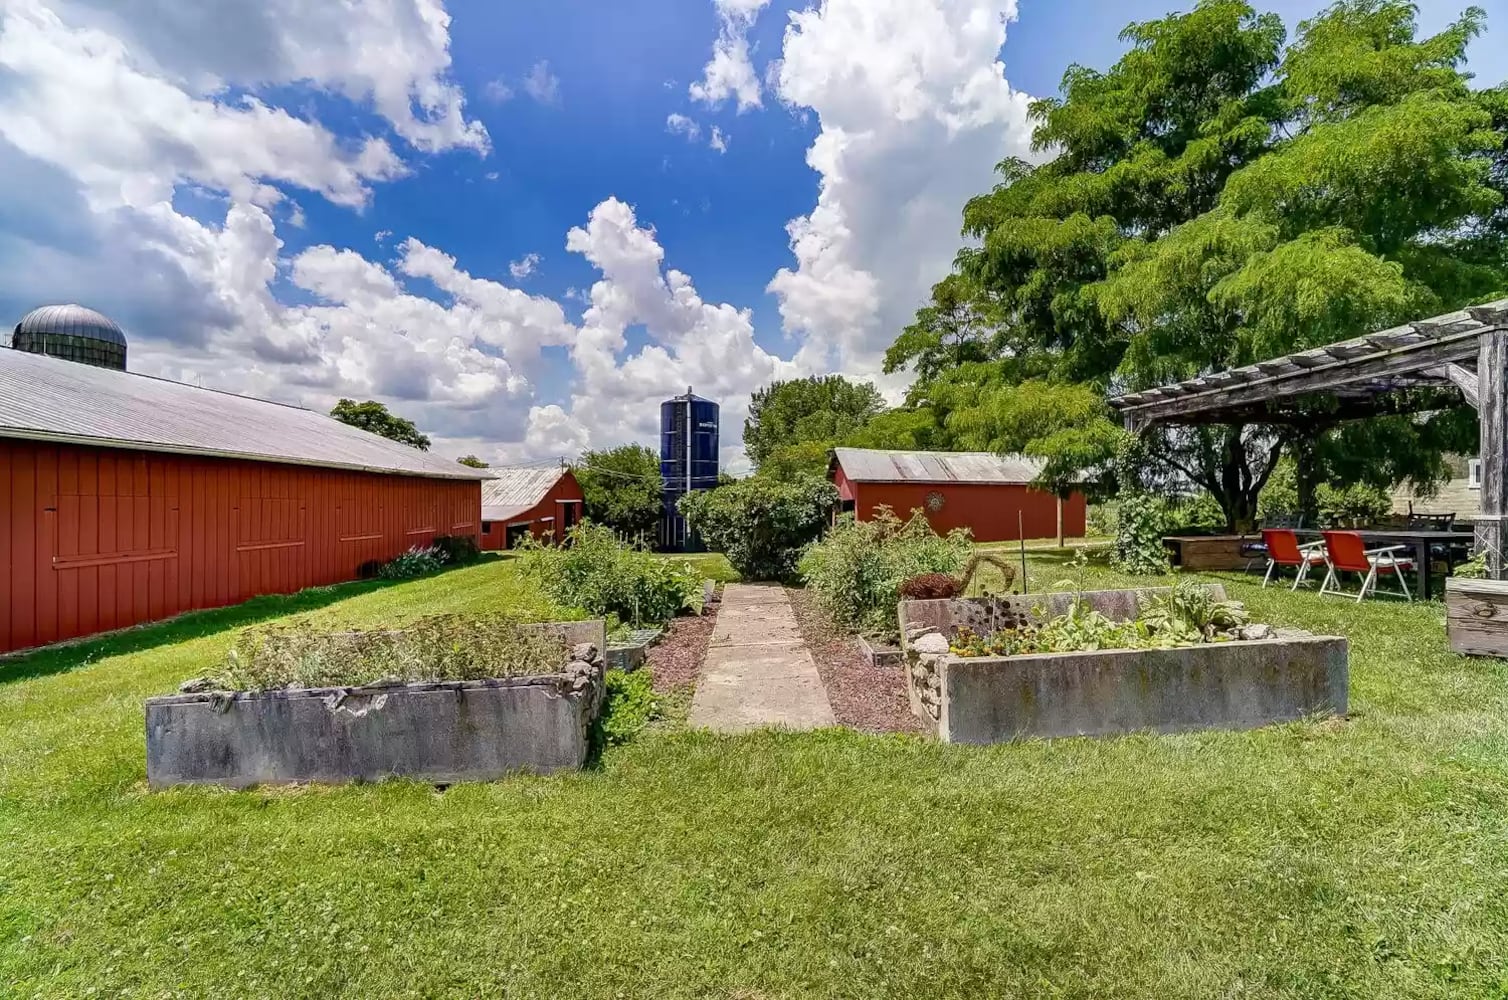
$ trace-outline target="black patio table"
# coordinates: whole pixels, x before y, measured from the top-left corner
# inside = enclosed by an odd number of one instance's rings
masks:
[[[1470,543],[1472,536],[1464,532],[1454,531],[1394,529],[1334,529],[1360,535],[1368,550],[1393,545],[1405,545],[1413,548],[1420,579],[1419,587],[1421,599],[1428,600],[1432,598],[1431,549],[1433,544]],[[1322,536],[1322,529],[1303,528],[1294,530],[1296,535],[1317,540]]]

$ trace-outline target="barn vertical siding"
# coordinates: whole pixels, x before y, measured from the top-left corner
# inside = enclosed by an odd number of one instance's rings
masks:
[[[362,473],[297,466],[6,440],[0,446],[0,578],[0,653],[158,619],[184,611],[228,605],[262,594],[285,593],[354,579],[362,562],[392,557],[439,534],[480,535],[480,486],[478,482]]]
[[[850,482],[846,485],[855,492],[855,512],[862,521],[872,519],[878,505],[888,505],[903,519],[914,509],[924,510],[930,524],[939,534],[961,527],[970,529],[975,541],[984,542],[1015,540],[1022,537],[1017,524],[1024,526],[1026,538],[1051,538],[1057,533],[1057,497],[1053,494],[1014,484],[900,483]],[[1066,537],[1083,537],[1086,529],[1086,503],[1082,494],[1074,493],[1064,501],[1064,532]],[[935,511],[930,509],[926,499],[934,493],[941,497],[942,505]]]

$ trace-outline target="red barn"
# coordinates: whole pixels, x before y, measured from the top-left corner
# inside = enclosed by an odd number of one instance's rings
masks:
[[[922,509],[934,530],[942,534],[955,528],[968,528],[977,542],[1015,540],[1022,537],[1018,525],[1024,526],[1025,538],[1057,537],[1060,512],[1064,537],[1082,537],[1085,533],[1086,505],[1084,496],[1077,492],[1060,502],[1055,495],[1029,486],[1042,468],[1037,460],[984,453],[913,452],[836,448],[829,464],[829,477],[839,490],[844,510],[854,511],[860,520],[871,520],[878,506],[887,505],[905,519],[913,509]]]
[[[314,411],[15,349],[0,349],[0,653],[273,594],[355,579],[363,563],[391,558],[440,534],[479,535],[482,480],[490,475],[338,422]]]
[[[482,548],[489,550],[512,549],[523,535],[528,534],[540,539],[548,534],[559,540],[580,520],[584,493],[570,469],[558,466],[545,468],[505,467],[488,470],[497,477],[483,485],[482,514]]]

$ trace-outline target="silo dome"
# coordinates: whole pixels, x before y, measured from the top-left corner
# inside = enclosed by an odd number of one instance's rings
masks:
[[[45,306],[35,309],[22,318],[14,329],[11,345],[13,349],[119,370],[126,370],[127,342],[123,331],[114,321],[94,310],[75,304]]]

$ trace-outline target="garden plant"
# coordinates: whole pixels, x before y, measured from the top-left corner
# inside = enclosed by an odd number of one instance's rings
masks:
[[[548,544],[526,536],[520,546],[519,564],[524,574],[561,606],[578,608],[592,616],[611,617],[634,626],[662,624],[686,611],[699,609],[702,579],[686,562],[659,558],[619,540],[611,527],[584,521],[572,528],[562,545]]]
[[[819,606],[838,624],[881,637],[893,636],[897,628],[896,607],[904,582],[924,574],[957,574],[967,563],[973,550],[967,530],[958,529],[939,537],[919,509],[904,521],[888,506],[880,506],[872,520],[860,521],[850,514],[842,516],[821,541],[812,545],[801,558],[800,571],[808,589],[813,593]]]

